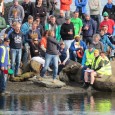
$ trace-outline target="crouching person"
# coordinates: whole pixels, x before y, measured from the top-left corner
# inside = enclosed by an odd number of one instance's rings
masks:
[[[85,81],[84,88],[89,88],[86,90],[92,90],[93,89],[93,85],[95,80],[95,75],[96,77],[99,71],[103,66],[103,61],[100,55],[99,54],[99,50],[95,50],[94,53],[95,58],[94,59],[92,62],[91,67],[91,69],[87,68],[87,70],[85,70],[84,79]],[[90,80],[90,87],[89,84],[89,78]]]
[[[66,47],[65,49],[65,44],[66,43],[62,42],[60,43],[60,47],[59,51],[60,53],[59,57],[59,61],[58,72],[58,76],[59,74],[62,70],[69,62],[69,51]]]
[[[7,93],[5,91],[7,78],[8,70],[10,67],[9,51],[9,44],[10,40],[8,38],[4,38],[4,44],[0,46],[0,69],[1,67],[0,72],[0,94],[2,94]]]

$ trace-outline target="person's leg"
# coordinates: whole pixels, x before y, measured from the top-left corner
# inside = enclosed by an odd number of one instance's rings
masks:
[[[77,55],[76,51],[73,51],[73,55],[75,60],[73,61],[77,62]]]
[[[16,77],[18,74],[18,70],[20,66],[22,54],[22,49],[17,49],[16,55],[16,59],[15,72]]]
[[[94,83],[95,78],[96,74],[96,72],[91,72],[90,78],[91,76],[90,84],[93,85]]]
[[[85,66],[81,69],[81,78],[80,76],[81,80],[85,81],[84,80],[84,76],[85,70],[89,67]]]
[[[59,58],[58,55],[53,55],[52,61],[54,66],[53,73],[53,79],[56,79],[58,71],[58,62]]]
[[[7,75],[3,73],[5,72],[1,71],[0,72],[0,93],[4,92],[6,88]]]
[[[52,55],[46,53],[45,59],[45,63],[44,67],[41,72],[40,76],[43,77],[44,77],[45,73],[47,70],[49,66],[52,59]]]
[[[11,49],[10,51],[11,59],[11,67],[14,72],[15,75],[15,66],[16,54],[16,50],[15,49]]]
[[[84,81],[85,81],[82,87],[84,88],[88,88],[89,85],[88,80],[89,73],[87,72],[85,72],[84,77]]]
[[[24,53],[22,58],[22,62],[24,65],[27,64],[29,57],[30,51],[30,47],[28,43],[25,43],[24,48]]]

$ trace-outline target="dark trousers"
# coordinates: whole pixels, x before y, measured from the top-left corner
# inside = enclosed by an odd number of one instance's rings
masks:
[[[91,15],[91,18],[96,21],[97,25],[97,31],[95,32],[99,33],[99,27],[101,18],[100,15]]]

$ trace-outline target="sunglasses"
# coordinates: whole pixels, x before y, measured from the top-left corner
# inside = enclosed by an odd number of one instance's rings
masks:
[[[33,41],[37,41],[39,40],[35,40]]]
[[[5,42],[9,42],[11,41],[7,41]]]

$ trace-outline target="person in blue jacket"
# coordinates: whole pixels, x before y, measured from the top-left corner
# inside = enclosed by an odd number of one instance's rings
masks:
[[[85,13],[86,15],[87,10],[86,9],[86,7],[88,0],[75,0],[76,11],[79,11],[80,17],[82,16],[83,18]]]
[[[111,42],[108,37],[105,33],[103,29],[100,31],[101,39],[100,40],[103,44],[104,48],[104,52],[107,53],[109,51],[109,47],[112,49],[110,53],[110,57],[113,57],[114,55],[114,51],[115,47]]]
[[[8,38],[4,38],[4,42],[0,47],[0,94],[4,94],[5,92],[7,78],[8,71],[7,73],[8,69],[10,69],[10,65],[9,50],[9,46],[10,40]]]
[[[79,57],[80,59],[79,55],[80,57],[81,55],[81,59],[83,54],[81,53],[84,52],[87,48],[86,44],[83,40],[82,42],[80,35],[76,35],[74,38],[76,39],[71,43],[70,50],[70,59],[76,61],[77,63],[78,59]]]

